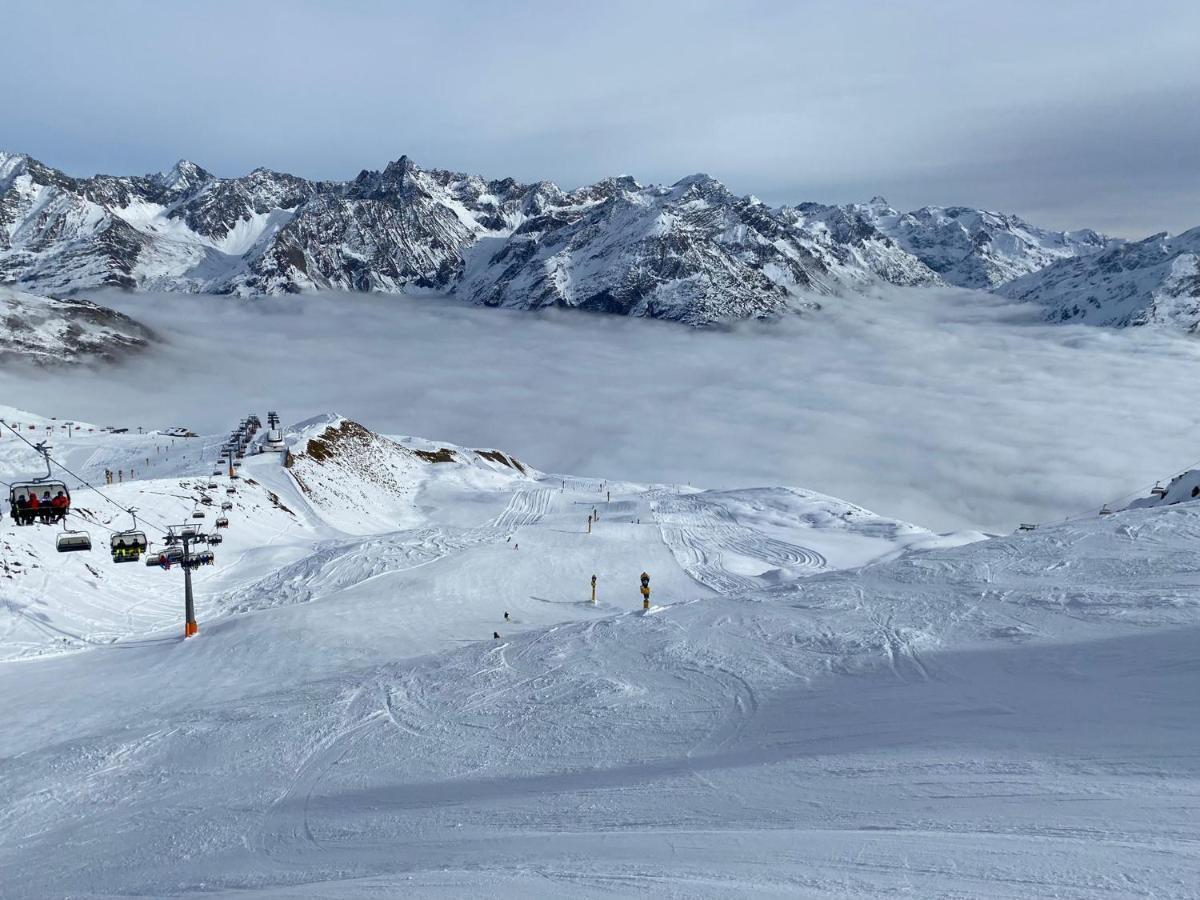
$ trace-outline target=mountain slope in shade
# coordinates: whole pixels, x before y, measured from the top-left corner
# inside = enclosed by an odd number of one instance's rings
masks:
[[[149,329],[124,314],[79,298],[63,299],[37,296],[0,285],[0,362],[25,361],[43,365],[72,364],[93,361],[114,361],[146,349],[154,336]]]
[[[557,306],[676,320],[697,325],[730,319],[770,317],[790,308],[814,308],[819,297],[878,283],[991,287],[1060,259],[1099,250],[1107,240],[1092,232],[1050,232],[1011,216],[964,208],[932,208],[900,214],[878,198],[866,205],[770,207],[751,197],[738,197],[709,175],[692,175],[669,187],[643,186],[625,175],[566,193],[549,182],[526,184],[419,167],[406,157],[344,183],[312,181],[259,168],[240,178],[219,178],[188,160],[150,176],[73,178],[24,155],[0,154],[0,277],[35,291],[66,291],[105,285],[162,290],[249,294],[336,290],[452,292],[481,304],[530,309]]]
[[[1118,327],[1159,323],[1194,332],[1200,329],[1200,227],[1174,237],[1159,234],[1138,242],[1115,246],[1101,253],[1062,261],[1005,285],[998,293],[1011,298],[1038,303],[1046,307],[1046,317],[1053,321],[1077,321],[1098,325]]]

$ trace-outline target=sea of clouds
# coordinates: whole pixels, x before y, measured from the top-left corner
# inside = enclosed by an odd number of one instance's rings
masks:
[[[1200,342],[1156,329],[1111,330],[1041,323],[1036,310],[975,291],[892,289],[865,296],[828,299],[821,311],[771,322],[700,331],[667,323],[558,311],[534,314],[472,307],[450,298],[336,294],[253,299],[97,291],[85,295],[143,320],[163,337],[162,345],[140,359],[110,369],[35,371],[11,366],[0,372],[4,403],[35,412],[99,423],[152,427],[183,424],[202,431],[222,431],[248,412],[277,409],[288,423],[333,410],[379,431],[504,448],[543,470],[714,487],[790,484],[820,491],[937,529],[1009,530],[1021,521],[1044,521],[1086,511],[1200,459],[1200,435],[1193,406],[1200,365]]]

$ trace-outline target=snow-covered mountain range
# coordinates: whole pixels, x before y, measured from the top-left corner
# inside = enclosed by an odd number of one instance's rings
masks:
[[[818,306],[822,296],[875,284],[939,285],[992,289],[1052,265],[1087,259],[1117,244],[1092,231],[1062,232],[1037,228],[1013,216],[960,207],[928,207],[901,214],[879,197],[866,204],[769,207],[752,196],[738,197],[709,175],[692,175],[669,187],[643,186],[630,177],[612,178],[568,192],[546,181],[529,184],[419,167],[406,157],[345,182],[317,182],[260,168],[239,178],[220,178],[185,160],[168,171],[144,176],[73,178],[26,155],[0,153],[0,278],[35,292],[63,292],[108,285],[154,290],[248,294],[335,290],[452,292],[477,303],[518,308],[569,307],[702,324],[733,318],[769,317],[784,309]]]
[[[146,349],[155,335],[139,322],[123,314],[80,298],[59,299],[37,296],[0,285],[0,363],[21,360],[43,365],[80,363],[95,360],[115,361]]]
[[[1012,298],[1036,302],[1047,307],[1047,318],[1058,321],[1081,321],[1093,324],[1118,327],[1154,323],[1166,324],[1192,332],[1200,330],[1200,227],[1174,237],[1159,233],[1140,242],[1117,244],[1097,254],[1065,259],[1005,284],[999,292]]]

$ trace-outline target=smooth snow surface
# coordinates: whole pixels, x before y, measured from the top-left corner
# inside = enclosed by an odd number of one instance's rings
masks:
[[[290,452],[246,456],[217,565],[196,572],[199,637],[181,640],[181,572],[111,563],[104,552],[55,554],[52,527],[3,525],[1,592],[0,866],[4,897],[197,896],[286,898],[489,897],[1193,897],[1200,878],[1200,795],[1195,648],[1200,637],[1200,506],[1193,503],[1126,511],[994,540],[935,534],[814,492],[781,488],[717,491],[543,473],[504,452],[371,433],[338,416],[316,416],[287,431]],[[100,491],[150,523],[184,521],[211,480],[220,499],[230,479],[208,473],[223,435],[192,438],[63,430],[57,421],[5,407],[0,418],[52,431],[56,456],[88,481],[115,467],[136,477]],[[100,540],[123,516],[98,493],[75,487],[75,506]],[[8,432],[0,441],[0,479],[37,475],[36,457]],[[651,572],[654,608],[644,614],[636,588],[640,571]],[[354,507],[369,493],[376,521]],[[590,575],[599,576],[598,603],[589,603]]]

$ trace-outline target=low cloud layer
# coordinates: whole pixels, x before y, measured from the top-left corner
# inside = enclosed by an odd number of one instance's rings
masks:
[[[1029,308],[970,291],[897,290],[829,301],[821,312],[780,322],[701,332],[669,324],[572,313],[529,314],[469,307],[449,299],[343,295],[239,301],[228,298],[98,292],[88,296],[135,316],[167,336],[170,342],[145,359],[103,373],[0,371],[5,402],[43,414],[148,427],[182,424],[208,431],[223,430],[245,413],[275,408],[290,422],[324,411],[341,412],[379,431],[505,448],[544,470],[716,487],[793,483],[939,529],[970,527],[998,530],[1086,511],[1200,458],[1190,406],[1200,354],[1195,340],[1147,329],[1118,331],[1040,324]]]

